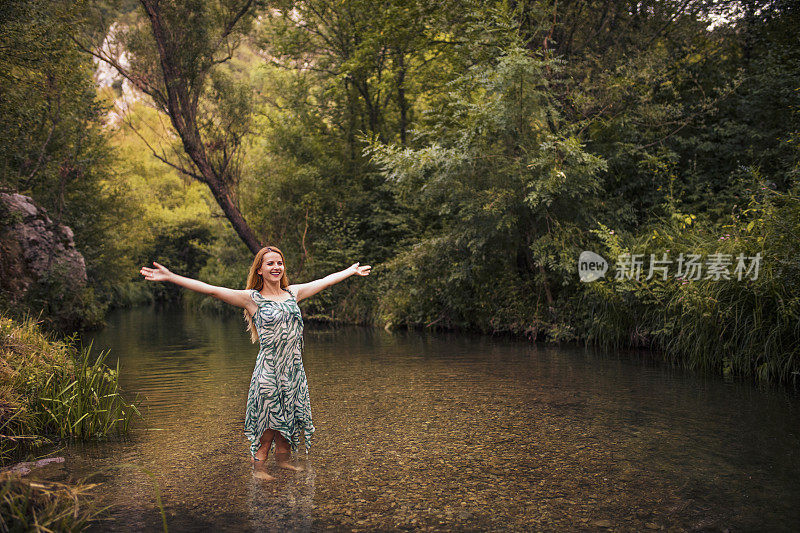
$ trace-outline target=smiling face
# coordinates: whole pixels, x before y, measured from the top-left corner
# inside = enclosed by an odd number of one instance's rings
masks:
[[[246,281],[246,288],[260,290],[267,284],[276,284],[281,288],[285,288],[289,286],[289,281],[286,271],[285,261],[281,251],[277,247],[271,246],[266,246],[257,252],[249,269]]]
[[[274,283],[280,281],[284,273],[285,268],[281,254],[274,252],[267,252],[263,257],[261,266],[258,271],[265,281]]]

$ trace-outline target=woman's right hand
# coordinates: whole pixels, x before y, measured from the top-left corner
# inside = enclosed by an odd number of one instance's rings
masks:
[[[156,268],[141,267],[140,273],[144,276],[146,280],[151,281],[168,281],[173,274],[165,267],[157,262],[153,262]]]

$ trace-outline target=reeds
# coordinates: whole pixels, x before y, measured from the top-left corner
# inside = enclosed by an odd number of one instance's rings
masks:
[[[51,532],[55,531],[64,532],[81,531],[86,528],[90,521],[98,516],[103,510],[93,504],[89,493],[96,485],[83,483],[75,485],[66,485],[61,483],[23,480],[17,476],[1,476],[0,481],[0,533],[20,531]]]
[[[101,353],[94,358],[91,347],[79,350],[72,342],[53,340],[42,334],[34,321],[28,317],[19,324],[0,315],[0,465],[48,440],[72,438],[83,440],[128,432],[133,419],[140,415],[136,405],[125,400],[119,388],[118,373],[120,367],[110,368],[104,363],[108,353]]]
[[[750,258],[761,253],[761,265],[757,279],[703,279],[694,281],[670,279],[664,281],[655,278],[645,282],[609,280],[588,284],[575,308],[584,311],[583,333],[589,342],[609,347],[645,346],[662,351],[666,359],[687,368],[728,376],[736,376],[767,383],[800,384],[800,262],[800,195],[796,192],[780,193],[761,187],[763,193],[740,215],[734,215],[730,224],[720,226],[689,227],[669,221],[657,225],[647,240],[631,238],[624,251],[658,254],[669,248],[674,258],[680,252],[700,254],[705,257],[714,253],[729,254],[732,258],[741,253]],[[619,241],[605,243],[611,256],[620,252]]]
[[[60,367],[56,367],[29,402],[29,407],[40,419],[37,425],[48,435],[56,435],[61,438],[75,438],[83,440],[96,437],[127,433],[133,417],[139,413],[134,404],[126,402],[120,393],[118,381],[119,363],[112,369],[104,364],[108,352],[100,352],[96,358],[91,357],[91,344],[86,350],[70,350],[70,364]]]

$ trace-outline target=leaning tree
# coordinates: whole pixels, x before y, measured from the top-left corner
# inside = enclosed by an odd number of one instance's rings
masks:
[[[115,12],[116,22],[108,25],[101,17],[99,27],[104,29],[102,38],[86,34],[75,35],[74,39],[81,49],[111,66],[137,89],[151,98],[155,106],[168,117],[180,143],[169,153],[163,148],[147,144],[154,156],[186,176],[205,184],[243,242],[255,253],[261,248],[260,240],[246,221],[238,205],[237,190],[242,167],[243,143],[249,129],[252,112],[250,88],[220,67],[232,58],[235,50],[256,19],[256,0],[139,0],[140,8],[132,13]],[[106,4],[98,2],[94,14],[107,18],[109,10]]]

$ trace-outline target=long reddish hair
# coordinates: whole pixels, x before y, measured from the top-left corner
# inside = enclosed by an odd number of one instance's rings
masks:
[[[286,271],[286,263],[283,252],[275,246],[266,246],[259,250],[255,256],[247,277],[246,284],[246,290],[255,289],[259,291],[264,287],[264,281],[262,276],[258,273],[258,269],[262,266],[263,258],[266,253],[274,252],[280,255],[284,265],[284,269],[283,274],[280,280],[280,288],[285,289],[290,285]],[[253,319],[245,309],[243,313],[247,326],[246,330],[250,333],[252,343],[258,342],[258,334]]]

